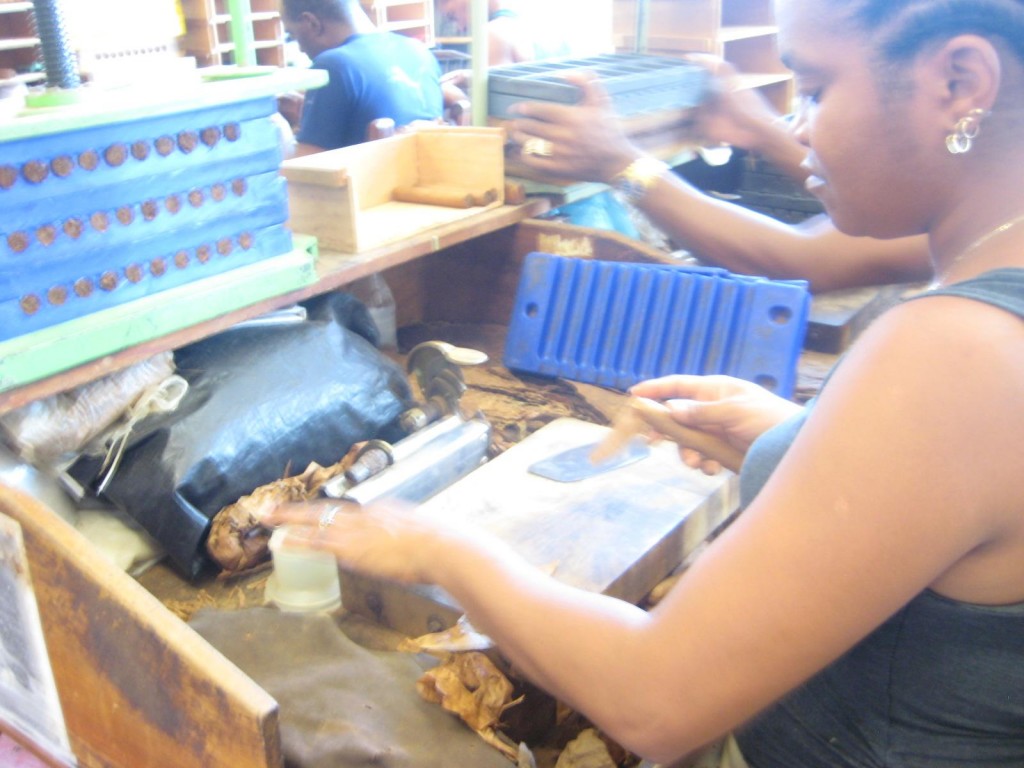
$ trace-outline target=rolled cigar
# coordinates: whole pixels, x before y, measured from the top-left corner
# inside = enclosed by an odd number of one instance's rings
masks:
[[[514,205],[523,204],[526,200],[526,194],[524,185],[520,182],[512,182],[506,181],[504,187],[504,197],[506,204]]]
[[[429,186],[400,186],[393,189],[392,198],[399,201],[456,208],[469,208],[475,204],[472,193],[466,190]]]
[[[482,206],[495,202],[498,198],[498,190],[492,188],[480,193],[473,193],[474,201],[475,205]]]
[[[422,185],[417,185],[417,188],[424,188],[454,194],[466,194],[470,196],[474,205],[480,206],[490,204],[498,199],[498,190],[494,188],[481,191],[457,185],[435,184],[426,184]]]

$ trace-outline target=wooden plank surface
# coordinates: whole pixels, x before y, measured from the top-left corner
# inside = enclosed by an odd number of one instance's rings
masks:
[[[21,524],[50,660],[72,747],[80,765],[125,768],[270,768],[282,765],[277,703],[261,688],[164,607],[154,596],[97,552],[74,528],[29,496],[0,485],[0,512]]]
[[[871,322],[886,310],[899,302],[904,295],[918,287],[907,283],[836,290],[818,294],[813,297],[804,345],[807,350],[834,354],[842,353]]]

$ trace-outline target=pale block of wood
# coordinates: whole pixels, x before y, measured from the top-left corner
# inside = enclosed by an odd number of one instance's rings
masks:
[[[295,232],[316,236],[322,248],[354,254],[475,215],[484,210],[504,204],[504,132],[501,128],[440,126],[423,128],[384,139],[292,159],[282,164],[281,171],[289,183],[290,228]],[[458,189],[493,200],[485,205],[463,208],[394,201],[394,189],[410,187],[450,191]]]
[[[419,506],[422,514],[436,516],[469,529],[480,528],[498,537],[532,564],[571,586],[637,603],[715,531],[731,519],[738,506],[737,479],[730,471],[710,477],[683,464],[673,443],[652,444],[649,456],[637,462],[578,482],[558,482],[529,472],[530,465],[567,450],[597,444],[609,434],[610,428],[568,417],[553,421]],[[416,636],[452,625],[462,611],[452,597],[438,587],[422,585],[403,586],[342,571],[342,599],[346,609],[367,616],[403,633]]]

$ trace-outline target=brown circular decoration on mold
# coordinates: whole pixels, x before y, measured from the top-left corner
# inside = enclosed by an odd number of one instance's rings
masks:
[[[90,223],[93,228],[101,232],[105,232],[109,226],[109,216],[104,212],[95,212],[90,217]]]
[[[221,132],[219,128],[215,126],[211,126],[202,130],[201,137],[202,142],[208,146],[212,147],[221,139]]]
[[[97,151],[93,150],[87,150],[79,154],[78,161],[79,167],[87,171],[93,171],[99,164],[99,156]]]
[[[23,312],[28,315],[35,314],[39,309],[41,305],[41,300],[36,294],[29,294],[24,296],[20,299],[19,304]]]
[[[223,238],[217,242],[217,250],[220,255],[225,256],[229,255],[233,249],[233,244],[230,238]]]
[[[150,155],[150,146],[147,141],[139,140],[133,143],[131,149],[131,154],[136,160],[143,161]]]
[[[134,213],[131,207],[127,206],[122,206],[116,210],[116,217],[121,224],[126,226],[131,224],[134,219]]]
[[[162,156],[166,156],[172,153],[175,147],[175,142],[172,137],[165,135],[155,139],[154,145],[157,152]]]
[[[182,152],[189,153],[195,148],[198,142],[198,137],[195,131],[180,131],[177,137],[177,143]]]
[[[118,167],[124,163],[128,155],[128,151],[125,145],[119,143],[109,146],[104,152],[104,159],[111,167]]]
[[[211,188],[211,196],[217,203],[225,199],[227,192],[225,185],[221,183],[216,183]]]
[[[51,245],[55,240],[57,236],[57,230],[55,226],[47,224],[40,227],[36,230],[36,238],[42,245],[47,246]]]
[[[63,232],[73,239],[77,239],[81,235],[84,228],[83,222],[79,219],[75,218],[70,218],[65,221],[63,225]]]
[[[169,195],[165,200],[165,207],[172,215],[178,213],[180,210],[182,205],[180,197],[177,195]]]
[[[16,183],[18,172],[17,168],[9,165],[0,166],[0,189],[9,189]]]
[[[107,271],[102,274],[99,281],[100,288],[106,291],[111,291],[115,289],[119,282],[118,276],[113,271]]]
[[[231,183],[232,190],[235,195],[241,197],[247,192],[247,183],[245,179],[241,178],[236,178]]]
[[[49,169],[46,163],[36,160],[25,162],[22,168],[22,175],[27,181],[34,184],[42,182],[49,174]]]
[[[193,189],[188,194],[188,202],[194,207],[198,208],[203,204],[205,197],[201,189]]]
[[[156,218],[160,210],[159,205],[156,200],[147,200],[142,203],[141,208],[142,214],[145,220],[150,221]]]
[[[64,304],[69,296],[66,288],[62,286],[52,286],[47,292],[47,299],[50,304],[55,306],[59,306]]]
[[[187,251],[181,250],[174,255],[174,263],[177,268],[182,269],[186,268],[189,263],[189,257]]]
[[[241,247],[245,250],[249,250],[252,246],[254,241],[253,235],[249,232],[243,232],[239,237],[239,243]]]
[[[153,276],[159,277],[166,273],[167,267],[165,259],[161,258],[156,258],[151,261],[150,266],[150,271]]]
[[[233,142],[239,139],[241,134],[241,129],[239,124],[235,122],[224,125],[224,135],[226,139]]]
[[[71,174],[74,168],[74,161],[69,155],[62,155],[52,159],[50,167],[54,174],[59,177],[65,178]]]
[[[20,253],[26,250],[29,244],[29,237],[27,233],[18,231],[10,234],[7,238],[8,247],[15,253]]]
[[[211,256],[211,250],[209,245],[200,245],[196,250],[196,255],[198,260],[202,263],[208,262]]]
[[[125,275],[129,282],[133,283],[137,283],[141,281],[143,277],[143,271],[141,266],[137,264],[130,264],[125,269]]]
[[[91,280],[83,277],[75,281],[73,288],[76,295],[83,298],[90,296],[94,290],[94,286]]]

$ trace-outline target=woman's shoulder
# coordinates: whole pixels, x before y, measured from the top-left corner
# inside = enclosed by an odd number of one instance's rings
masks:
[[[981,402],[996,395],[1018,401],[1024,389],[1024,367],[1020,363],[1024,339],[1024,274],[1020,274],[1022,281],[1015,299],[1016,309],[956,292],[931,292],[893,306],[864,330],[838,364],[825,389],[835,394],[837,385],[849,396],[865,396],[871,399],[890,397],[894,388],[914,392],[913,401],[926,411],[932,409],[971,411]],[[1020,427],[1024,429],[1023,410]]]

